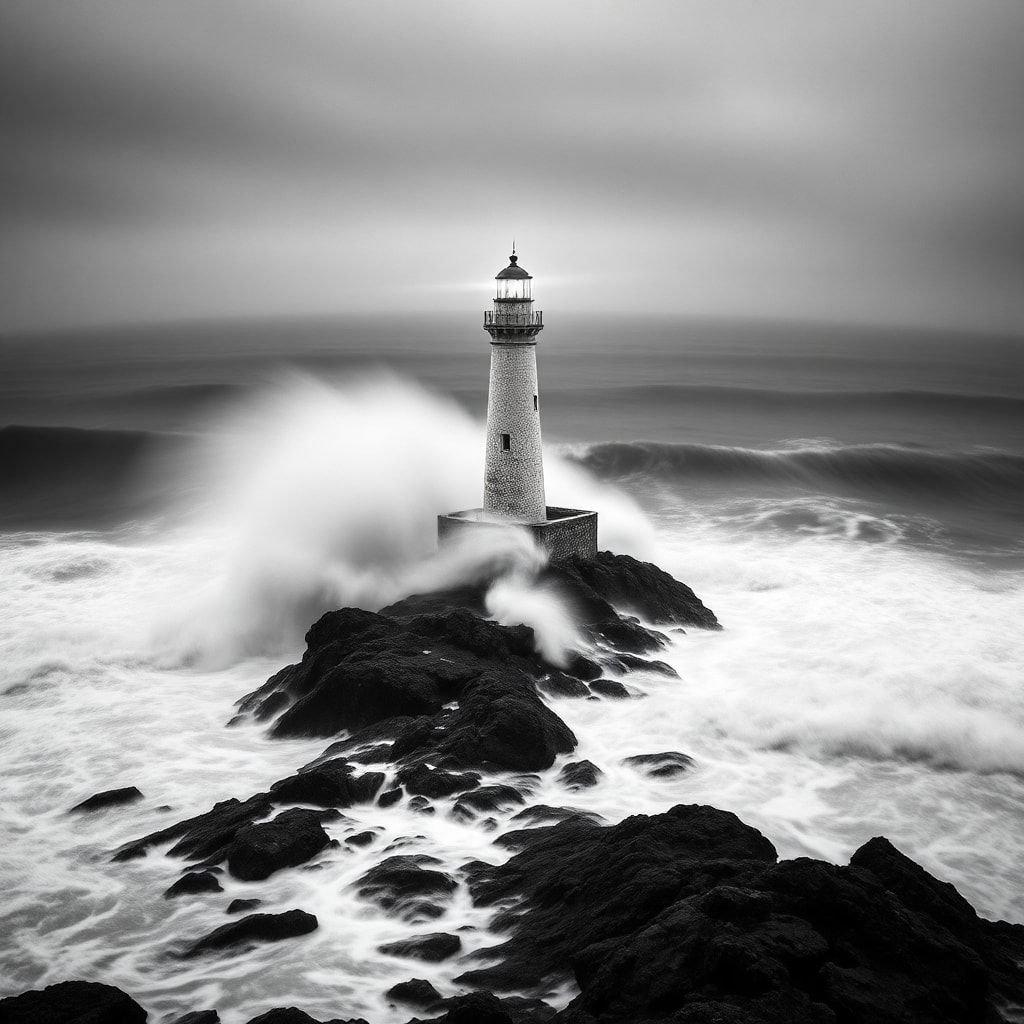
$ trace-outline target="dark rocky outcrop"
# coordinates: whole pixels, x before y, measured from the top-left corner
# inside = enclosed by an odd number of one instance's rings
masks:
[[[51,985],[41,990],[34,990],[0,1000],[0,1020],[5,1024],[144,1024],[148,1015],[141,1006],[119,989],[104,984],[75,980]]]
[[[953,887],[938,881],[882,839],[871,840],[843,867],[805,858],[777,863],[770,843],[733,815],[704,806],[678,806],[661,815],[634,817],[606,829],[576,820],[537,830],[521,851],[503,866],[466,865],[475,902],[511,906],[498,912],[495,925],[509,932],[507,941],[480,954],[501,963],[462,974],[461,981],[503,989],[545,984],[573,973],[581,994],[554,1018],[562,1024],[908,1024],[1000,1021],[996,1007],[1024,992],[1024,928],[982,921]]]
[[[460,951],[462,946],[461,939],[454,934],[440,932],[422,935],[378,946],[379,952],[391,956],[417,959],[429,962],[440,962],[453,956]]]
[[[554,1019],[555,1010],[540,1000],[517,997],[499,998],[490,993],[470,993],[443,1000],[431,1009],[432,1013],[444,1007],[444,1015],[430,1019],[432,1024],[543,1024]],[[418,1017],[407,1024],[423,1024]]]
[[[565,764],[559,773],[558,780],[568,791],[576,791],[595,786],[604,774],[599,767],[589,760],[578,761]]]
[[[358,776],[353,774],[353,766],[342,759],[332,759],[310,765],[291,776],[271,785],[271,798],[278,803],[300,803],[323,807],[347,807],[371,801],[377,794],[385,781],[385,774],[377,772],[366,772]]]
[[[272,806],[268,794],[258,794],[243,802],[233,798],[217,803],[211,810],[125,844],[114,853],[113,861],[122,861],[145,855],[150,847],[173,840],[178,840],[168,852],[171,856],[190,857],[213,860],[222,858],[238,831],[269,812]]]
[[[480,815],[507,810],[515,806],[520,806],[525,803],[525,799],[520,791],[513,786],[502,784],[486,785],[461,794],[454,804],[452,810],[453,816],[462,820],[472,820]]]
[[[183,1016],[176,1019],[172,1024],[221,1024],[220,1017],[216,1010],[202,1010],[187,1013]]]
[[[425,855],[399,855],[386,858],[365,872],[357,882],[359,896],[372,900],[384,909],[395,913],[408,920],[436,919],[444,910],[436,901],[447,899],[458,886],[451,876],[435,868],[442,862]]]
[[[96,793],[69,809],[69,813],[91,812],[113,806],[118,806],[134,802],[143,798],[141,791],[135,785]]]
[[[694,765],[693,759],[686,754],[676,751],[666,751],[655,753],[633,755],[624,759],[622,764],[636,769],[653,778],[670,778],[682,774]]]
[[[366,846],[375,841],[377,834],[371,830],[364,830],[344,838],[346,843],[355,846]]]
[[[331,839],[322,827],[318,813],[305,809],[295,808],[280,813],[270,821],[249,825],[239,830],[226,852],[228,870],[235,877],[244,881],[263,880],[280,869],[305,863],[331,844]]]
[[[589,689],[596,695],[610,699],[628,699],[631,695],[628,689],[619,681],[605,678],[601,678],[589,683]]]
[[[197,872],[188,872],[181,877],[165,891],[164,897],[169,899],[185,895],[221,892],[223,888],[216,874],[209,871],[199,871]]]
[[[252,910],[261,905],[263,901],[257,898],[247,899],[235,898],[228,905],[225,912],[228,914],[233,914],[240,913]]]
[[[471,790],[479,786],[481,779],[480,775],[474,772],[460,773],[447,772],[421,763],[415,763],[404,767],[398,772],[397,781],[403,785],[408,793],[436,799]]]
[[[275,1008],[250,1019],[246,1024],[368,1024],[363,1018],[342,1019],[338,1018],[322,1021],[295,1007],[285,1007],[281,1008]]]
[[[250,948],[259,942],[274,942],[307,934],[319,927],[315,916],[295,908],[284,913],[274,914],[259,913],[253,914],[221,926],[192,944],[181,954],[183,958],[192,958],[205,953],[239,947]]]
[[[422,1008],[428,1008],[440,1002],[441,998],[440,994],[429,981],[422,979],[412,979],[394,985],[385,995],[396,1002]]]

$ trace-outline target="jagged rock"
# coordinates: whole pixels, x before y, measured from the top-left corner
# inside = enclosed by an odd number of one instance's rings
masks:
[[[386,992],[386,996],[396,1002],[427,1009],[442,1000],[440,994],[429,981],[422,979],[412,979],[396,984]]]
[[[271,797],[277,803],[301,803],[324,807],[347,807],[372,800],[383,785],[385,778],[383,773],[371,772],[355,776],[351,765],[341,759],[333,759],[312,765],[287,778],[274,783],[271,787]]]
[[[452,809],[452,815],[462,820],[471,820],[484,813],[507,810],[512,807],[524,804],[525,800],[521,792],[512,786],[501,784],[495,784],[478,788],[462,794],[455,802]]]
[[[480,775],[474,772],[466,773],[450,773],[422,763],[405,766],[398,772],[397,781],[403,785],[408,793],[436,799],[473,789],[480,784]]]
[[[372,900],[384,909],[398,914],[408,920],[437,918],[444,910],[434,901],[448,898],[458,886],[451,876],[432,867],[442,862],[433,857],[412,854],[391,856],[383,860],[363,874],[358,881],[358,895]]]
[[[441,932],[427,934],[378,946],[379,952],[393,956],[424,960],[430,962],[439,962],[449,958],[459,952],[462,946],[461,940],[457,935]]]
[[[224,891],[217,876],[211,871],[187,872],[164,892],[164,898],[175,898],[183,895],[205,893],[219,892]]]
[[[600,696],[611,699],[627,699],[631,696],[629,691],[621,682],[610,679],[601,678],[590,683],[590,690],[594,693]]]
[[[388,807],[400,801],[404,792],[399,788],[395,788],[382,793],[377,802],[378,806],[383,807]]]
[[[75,980],[52,985],[40,990],[33,990],[18,995],[0,999],[0,1020],[5,1024],[145,1024],[147,1012],[128,995],[113,986],[90,982]]]
[[[596,824],[605,821],[600,815],[593,811],[588,811],[572,807],[564,807],[542,804],[536,804],[525,808],[513,816],[511,821],[533,825],[548,824],[556,824],[568,820],[585,820]]]
[[[663,752],[635,755],[623,759],[623,764],[636,769],[653,778],[670,778],[682,774],[694,765],[693,759],[687,755],[677,751],[667,751]]]
[[[599,767],[589,760],[578,761],[565,764],[559,773],[558,780],[567,790],[576,791],[595,786],[604,774]]]
[[[544,574],[545,580],[560,585],[575,596],[577,600],[604,602],[640,616],[644,620],[657,624],[691,625],[707,629],[721,628],[713,612],[706,608],[690,588],[653,564],[639,561],[631,556],[602,551],[594,558],[588,559],[575,556],[548,566]]]
[[[730,879],[753,868],[775,863],[775,849],[760,833],[741,822],[734,814],[703,806],[678,806],[659,816],[636,815],[607,828],[576,817],[535,833],[528,846],[503,865],[491,868],[476,862],[467,868],[473,902],[487,905],[522,896],[515,912],[499,911],[493,925],[498,929],[513,928],[510,939],[481,955],[502,957],[502,964],[467,972],[458,979],[486,988],[522,988],[552,975],[566,973],[580,949],[615,935],[623,935],[645,925],[655,913],[699,887]]]
[[[260,942],[274,942],[307,934],[318,928],[317,917],[297,909],[278,914],[257,913],[223,925],[190,945],[181,955],[187,959],[212,951],[227,949],[242,945],[249,947]]]
[[[436,813],[435,809],[429,800],[425,797],[417,795],[411,798],[408,804],[408,808],[417,813],[431,815]]]
[[[210,811],[182,821],[124,845],[117,850],[112,859],[117,862],[145,855],[149,847],[175,839],[179,840],[168,852],[170,856],[222,859],[226,850],[238,831],[269,812],[271,804],[267,794],[258,794],[243,802],[233,798],[217,803]]]
[[[305,863],[328,846],[332,842],[322,827],[318,813],[305,809],[296,808],[280,813],[270,821],[247,826],[238,832],[227,851],[227,867],[232,876],[244,881],[263,880],[280,869]]]
[[[229,903],[226,909],[226,913],[233,914],[252,910],[261,905],[263,900],[256,898],[246,899],[236,898]]]
[[[141,791],[134,786],[98,792],[70,808],[69,813],[91,812],[113,806],[118,806],[134,802],[144,797]]]

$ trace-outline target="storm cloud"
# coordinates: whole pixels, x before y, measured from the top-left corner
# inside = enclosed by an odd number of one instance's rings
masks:
[[[992,2],[803,2],[475,3],[201,0],[8,0],[0,20],[0,330],[183,317],[319,314],[371,309],[437,311],[478,304],[514,236],[549,308],[886,322],[1016,331],[1024,324],[1024,118],[1024,5]]]

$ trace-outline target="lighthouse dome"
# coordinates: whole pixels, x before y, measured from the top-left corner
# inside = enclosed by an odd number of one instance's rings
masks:
[[[496,280],[522,279],[533,279],[525,269],[517,265],[518,257],[514,254],[510,256],[510,264],[496,275]]]

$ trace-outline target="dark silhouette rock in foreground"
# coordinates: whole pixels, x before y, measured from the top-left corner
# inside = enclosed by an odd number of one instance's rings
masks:
[[[0,1020],[5,1024],[144,1024],[148,1015],[141,1006],[119,989],[104,984],[82,981],[66,981],[38,990],[29,991],[16,996],[0,999]]]
[[[203,1010],[188,1013],[172,1022],[172,1024],[221,1024],[220,1017],[216,1010]]]
[[[263,901],[257,898],[247,899],[235,898],[228,905],[225,912],[228,914],[234,914],[252,910],[261,905]]]
[[[461,950],[462,943],[458,936],[448,933],[439,932],[419,936],[382,945],[377,948],[382,953],[393,956],[418,959],[429,962],[439,962],[449,958]]]
[[[222,892],[223,889],[217,876],[209,871],[187,872],[164,892],[164,897],[168,899],[193,894]]]
[[[313,915],[297,909],[278,914],[253,914],[221,926],[192,944],[183,952],[182,957],[187,959],[209,952],[241,946],[248,948],[260,942],[274,942],[307,934],[318,928],[317,918]]]
[[[143,798],[143,794],[137,787],[131,786],[97,793],[69,809],[69,813],[91,812],[109,807],[122,805],[134,802]]]
[[[227,851],[227,868],[233,876],[244,881],[263,880],[278,870],[303,864],[330,845],[331,840],[320,823],[320,816],[312,810],[296,808],[278,814],[271,821],[249,825],[238,832]]]
[[[500,963],[465,972],[460,981],[501,990],[541,987],[574,974],[581,994],[554,1018],[563,1024],[668,1024],[721,1021],[739,1024],[938,1024],[1000,1021],[996,1007],[1024,991],[1024,927],[981,921],[953,887],[936,880],[881,838],[864,845],[846,868],[806,858],[777,862],[771,843],[732,814],[704,806],[678,806],[658,816],[639,815],[605,828],[575,819],[526,834],[525,847],[503,866],[466,865],[475,903],[513,905],[497,913],[494,925],[509,934],[505,942],[478,955]]]

